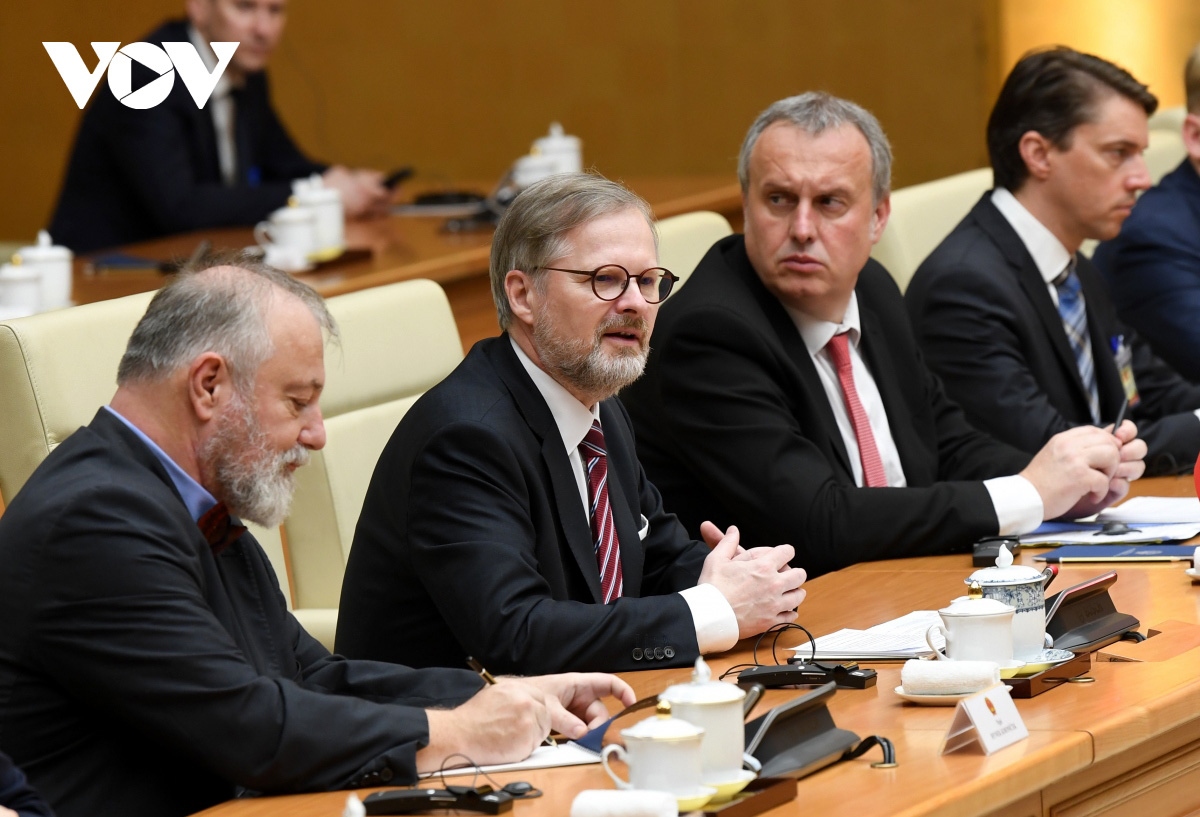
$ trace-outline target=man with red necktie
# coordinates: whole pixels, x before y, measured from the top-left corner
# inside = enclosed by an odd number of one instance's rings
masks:
[[[667,510],[639,465],[627,416],[613,395],[641,373],[659,304],[671,291],[675,275],[659,267],[652,217],[645,202],[616,183],[585,173],[551,177],[523,192],[506,211],[492,243],[491,280],[503,335],[478,343],[454,372],[423,396],[406,415],[382,453],[364,503],[344,579],[336,643],[343,655],[423,666],[460,666],[470,654],[493,670],[522,673],[588,669],[623,670],[691,664],[699,654],[730,649],[738,640],[795,618],[805,571],[787,566],[794,550],[788,545],[743,550],[736,529],[703,528],[705,544],[691,539]]]
[[[981,536],[1028,532],[1046,519],[1093,512],[1125,494],[1130,479],[1140,476],[1145,448],[1131,423],[1113,433],[1097,428],[1077,428],[1053,438],[1034,458],[973,429],[920,358],[899,290],[888,273],[868,255],[885,228],[890,210],[890,148],[878,121],[860,106],[819,92],[777,101],[759,116],[744,140],[739,160],[746,233],[722,239],[709,250],[681,293],[663,308],[645,377],[623,392],[647,472],[690,531],[709,518],[720,525],[737,520],[746,546],[783,539],[796,547],[798,562],[813,576],[866,560],[963,551]]]

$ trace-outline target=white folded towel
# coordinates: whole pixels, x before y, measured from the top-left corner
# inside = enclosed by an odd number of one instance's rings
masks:
[[[1000,681],[999,668],[995,662],[985,661],[943,660],[914,660],[907,660],[902,668],[901,681],[904,692],[911,695],[946,695],[971,693],[990,688]]]
[[[678,804],[674,796],[666,792],[643,790],[583,790],[576,796],[571,806],[570,817],[678,817]]]

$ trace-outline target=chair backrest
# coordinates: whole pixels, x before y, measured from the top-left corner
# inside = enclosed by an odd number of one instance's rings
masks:
[[[461,342],[445,293],[434,281],[413,280],[331,298],[327,302],[340,327],[341,343],[326,353],[326,386],[321,399],[327,438],[325,449],[314,454],[308,466],[297,471],[297,492],[290,517],[285,523],[297,608],[337,608],[340,598],[342,576],[366,490],[380,453],[405,412],[421,394],[444,378],[463,358]]]
[[[1180,128],[1172,130],[1160,129],[1151,129],[1149,136],[1149,143],[1144,155],[1145,160],[1153,182],[1157,184],[1165,174],[1173,170],[1183,161],[1187,154]]]
[[[0,492],[9,504],[36,468],[55,447],[78,428],[89,423],[100,406],[107,404],[115,393],[117,367],[131,334],[154,293],[146,293],[0,322]],[[270,558],[287,601],[291,602],[285,555],[279,529],[268,530],[252,524],[250,528]]]
[[[919,265],[967,214],[983,193],[992,187],[992,172],[990,168],[981,168],[894,191],[891,196],[891,214],[883,235],[873,248],[871,256],[885,266],[903,291]]]
[[[733,230],[723,215],[709,211],[697,211],[663,219],[657,222],[659,238],[659,263],[680,277],[675,289],[682,286],[708,250],[716,241],[731,234]]]
[[[1159,109],[1149,119],[1149,129],[1154,130],[1164,130],[1179,133],[1187,114],[1186,106],[1180,105],[1174,107]]]

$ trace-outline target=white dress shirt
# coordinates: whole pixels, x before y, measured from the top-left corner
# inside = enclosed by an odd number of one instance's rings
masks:
[[[595,420],[599,420],[599,403],[589,409],[585,406],[552,377],[533,362],[510,336],[510,341],[519,360],[548,406],[558,428],[576,480],[584,517],[590,520],[590,509],[586,468],[578,448]],[[679,592],[690,608],[700,653],[720,652],[731,648],[737,643],[739,630],[736,614],[719,589],[710,584],[700,584]]]
[[[236,182],[237,162],[235,128],[236,105],[232,93],[233,87],[227,72],[219,78],[207,103],[213,121],[221,176],[226,186],[233,186]],[[193,26],[188,25],[189,39],[199,55],[206,69],[211,73],[217,66],[218,60],[208,43]]]
[[[880,392],[859,351],[861,324],[856,292],[852,294],[841,324],[817,319],[785,305],[803,340],[816,368],[851,463],[856,485],[863,487],[861,459],[857,440],[832,357],[826,346],[835,335],[844,332],[849,334],[849,347],[853,379],[886,473],[889,487],[905,487],[907,483]],[[1013,535],[1032,531],[1042,523],[1044,510],[1040,495],[1029,480],[1017,475],[984,480],[999,522],[999,535]]]
[[[1047,287],[1056,309],[1059,302],[1057,288],[1053,282],[1066,268],[1073,257],[1052,232],[1021,204],[1011,192],[1003,188],[996,188],[992,194],[992,203],[1015,231],[1034,261]],[[1200,420],[1200,408],[1192,413]]]

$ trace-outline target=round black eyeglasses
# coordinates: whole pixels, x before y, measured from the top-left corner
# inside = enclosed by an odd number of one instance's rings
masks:
[[[600,299],[606,301],[615,301],[627,290],[630,281],[636,279],[638,288],[642,296],[648,303],[657,304],[666,299],[679,279],[675,274],[664,268],[658,267],[649,268],[635,275],[619,265],[611,264],[590,271],[548,267],[542,269],[589,276],[594,294]]]

